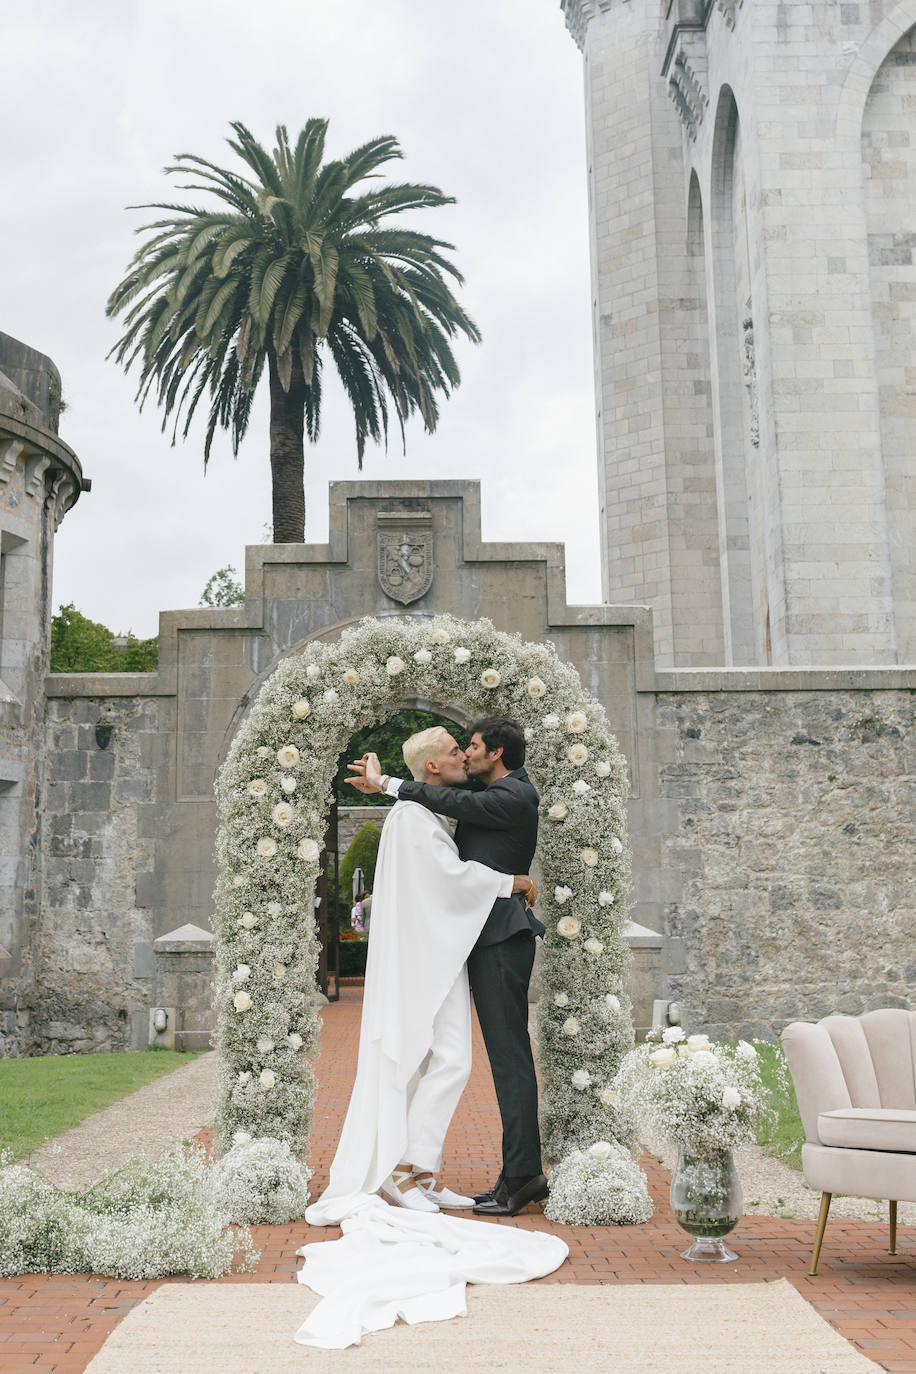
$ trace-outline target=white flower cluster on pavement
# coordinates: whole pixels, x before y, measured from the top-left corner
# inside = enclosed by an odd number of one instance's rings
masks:
[[[629,955],[620,935],[628,904],[629,856],[625,841],[626,769],[602,706],[585,691],[574,667],[561,661],[551,644],[528,642],[495,629],[491,622],[419,617],[363,620],[333,643],[315,642],[282,663],[263,688],[231,748],[216,785],[221,821],[218,843],[219,875],[216,897],[218,1043],[222,1059],[216,1147],[225,1151],[239,1135],[286,1141],[297,1155],[306,1152],[315,1092],[310,1062],[320,1025],[314,988],[318,945],[312,906],[326,822],[326,808],[340,756],[354,733],[395,713],[407,699],[424,698],[452,703],[471,716],[506,715],[521,724],[528,742],[527,767],[542,797],[538,857],[542,895],[536,912],[547,927],[542,973],[544,993],[537,1012],[537,1048],[542,1084],[542,1131],[546,1157],[555,1162],[598,1141],[633,1143],[633,1128],[611,1088],[622,1056],[633,1044],[631,1009],[624,986]]]

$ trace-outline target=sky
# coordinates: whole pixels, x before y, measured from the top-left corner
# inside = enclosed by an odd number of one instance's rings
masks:
[[[244,568],[244,545],[269,542],[270,492],[266,398],[259,398],[237,460],[224,436],[217,439],[204,474],[202,410],[187,440],[173,447],[152,401],[141,414],[133,401],[137,381],[106,357],[119,334],[103,307],[136,248],[135,230],[156,215],[125,206],[183,198],[163,169],[178,152],[192,152],[230,166],[229,121],[242,120],[267,146],[281,121],[295,134],[311,116],[329,118],[328,156],[338,156],[382,133],[398,137],[405,160],[391,165],[392,178],[434,183],[458,204],[419,213],[409,222],[455,244],[454,260],[466,279],[460,298],[484,335],[482,344],[458,343],[462,385],[442,406],[438,430],[428,437],[417,418],[408,427],[405,454],[395,433],[387,450],[369,445],[359,474],[352,425],[340,388],[327,387],[321,439],[306,451],[306,540],[327,539],[327,487],[330,480],[480,479],[485,540],[555,540],[567,545],[568,600],[577,605],[600,600],[582,56],[565,30],[559,0],[181,0],[34,0],[5,17],[0,62],[0,329],[51,356],[62,374],[66,410],[59,428],[94,484],[62,523],[55,547],[54,607],[69,603],[119,633],[156,634],[159,611],[196,606],[209,575],[226,564]]]

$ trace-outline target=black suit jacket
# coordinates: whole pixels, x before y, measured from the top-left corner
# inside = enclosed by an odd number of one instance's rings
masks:
[[[435,787],[413,781],[404,781],[399,788],[398,799],[418,802],[437,814],[457,819],[455,839],[462,860],[476,860],[502,873],[527,874],[534,856],[537,841],[539,797],[524,768],[519,768],[496,780],[482,792],[472,792],[459,787]],[[525,906],[522,893],[497,899],[478,939],[477,947],[495,944],[523,930],[543,935],[545,927]]]

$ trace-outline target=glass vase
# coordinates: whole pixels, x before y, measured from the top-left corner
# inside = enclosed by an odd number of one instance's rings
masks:
[[[743,1206],[742,1188],[730,1150],[699,1157],[680,1145],[676,1169],[671,1181],[670,1203],[675,1219],[695,1240],[682,1255],[685,1260],[723,1262],[735,1260],[738,1256],[724,1244],[722,1237],[732,1231],[742,1214]]]

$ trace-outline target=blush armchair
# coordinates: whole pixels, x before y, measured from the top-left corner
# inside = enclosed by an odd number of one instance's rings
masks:
[[[815,1023],[792,1022],[783,1030],[781,1039],[794,1085],[805,1132],[802,1161],[805,1183],[823,1193],[809,1275],[816,1273],[832,1196],[838,1194],[889,1200],[890,1254],[896,1254],[897,1201],[916,1201],[916,1012],[899,1009],[880,1009],[857,1017],[834,1015]]]

